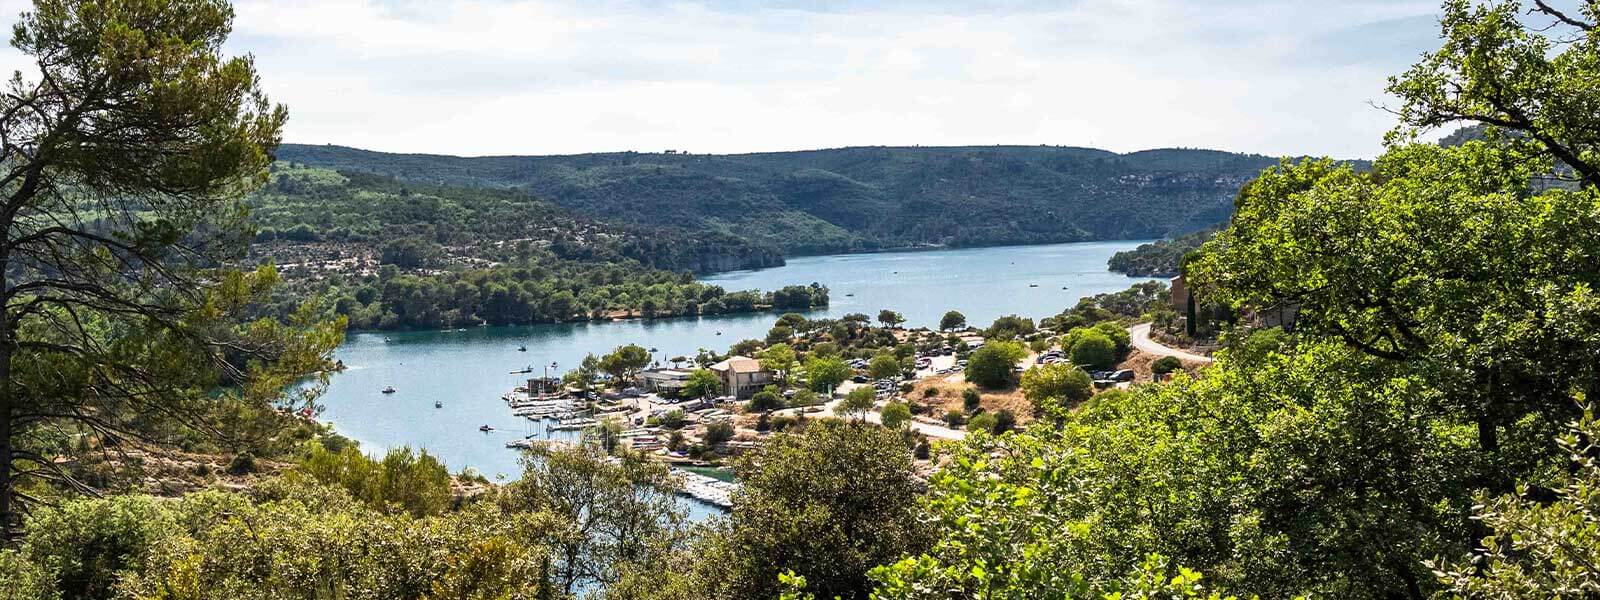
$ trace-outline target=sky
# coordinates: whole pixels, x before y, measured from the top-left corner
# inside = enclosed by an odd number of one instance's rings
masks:
[[[1394,118],[1373,105],[1395,104],[1382,93],[1387,80],[1437,44],[1438,0],[1082,0],[937,3],[889,1],[756,2],[751,0],[673,1],[412,0],[235,0],[237,18],[226,52],[254,55],[265,90],[291,112],[285,142],[344,145],[383,151],[470,155],[682,150],[697,153],[728,153],[876,145],[1071,145],[1126,151],[1167,147],[1197,147],[1276,155],[1375,156]],[[26,67],[26,59],[7,47],[0,58],[6,71]],[[0,16],[11,22],[26,2],[0,0]]]

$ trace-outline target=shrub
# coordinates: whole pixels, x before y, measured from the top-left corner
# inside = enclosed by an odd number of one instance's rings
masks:
[[[908,424],[912,417],[909,407],[905,403],[899,402],[888,402],[881,410],[881,421],[884,426],[893,429],[898,429]]]
[[[995,422],[991,430],[996,434],[1000,434],[1014,430],[1016,423],[1015,415],[1008,409],[1002,409],[994,413]]]
[[[1115,342],[1099,331],[1090,331],[1079,336],[1071,350],[1070,356],[1073,363],[1082,367],[1092,369],[1110,369],[1116,362],[1117,355]]]
[[[227,467],[227,473],[237,476],[252,473],[256,470],[256,466],[255,459],[252,453],[247,450],[237,454],[232,458]]]
[[[990,388],[1003,388],[1012,384],[1014,379],[1014,370],[1021,359],[1027,356],[1027,350],[1018,342],[994,342],[985,345],[972,353],[966,369],[966,376],[968,380],[980,386]]]
[[[1156,360],[1152,364],[1152,371],[1156,374],[1165,374],[1174,372],[1182,369],[1182,363],[1177,357],[1167,356]]]
[[[992,413],[981,413],[971,418],[967,424],[968,431],[977,431],[994,432],[996,425],[997,419]]]
[[[706,431],[703,437],[704,445],[713,446],[729,441],[733,438],[735,432],[733,426],[729,423],[725,421],[710,424],[706,427]]]

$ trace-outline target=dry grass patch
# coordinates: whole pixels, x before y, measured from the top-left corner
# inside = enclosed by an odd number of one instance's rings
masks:
[[[943,415],[952,410],[963,410],[962,392],[972,385],[964,382],[953,383],[947,381],[941,376],[926,379],[916,382],[915,387],[908,396],[912,404],[930,408],[932,416],[942,419]],[[1009,410],[1015,415],[1019,423],[1026,423],[1032,419],[1032,406],[1024,397],[1020,389],[1000,391],[980,390],[980,404],[985,412],[997,412],[1002,409]],[[929,397],[925,394],[928,389],[937,390],[937,395]]]

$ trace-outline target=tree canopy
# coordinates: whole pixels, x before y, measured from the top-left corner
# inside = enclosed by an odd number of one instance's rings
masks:
[[[13,28],[12,45],[33,60],[39,78],[12,78],[0,106],[0,263],[5,265],[0,293],[0,529],[16,523],[16,500],[34,500],[17,486],[41,478],[66,488],[83,488],[55,459],[63,441],[80,437],[92,446],[136,438],[154,443],[203,434],[240,450],[263,442],[245,428],[273,421],[275,408],[305,408],[310,396],[283,396],[282,389],[303,376],[320,377],[330,366],[328,354],[341,338],[341,323],[316,323],[302,311],[286,322],[268,319],[239,324],[278,280],[272,267],[241,273],[217,267],[241,256],[251,233],[241,196],[261,183],[287,113],[264,96],[249,57],[225,57],[220,50],[232,27],[233,11],[223,0],[112,1],[89,4],[64,0],[38,0]],[[242,418],[231,423],[218,420],[225,414]]]

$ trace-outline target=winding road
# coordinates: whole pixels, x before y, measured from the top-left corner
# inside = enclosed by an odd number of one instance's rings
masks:
[[[1128,328],[1132,346],[1142,352],[1156,356],[1172,356],[1184,361],[1206,364],[1213,362],[1213,358],[1188,352],[1163,345],[1150,338],[1151,323],[1144,323]]]

